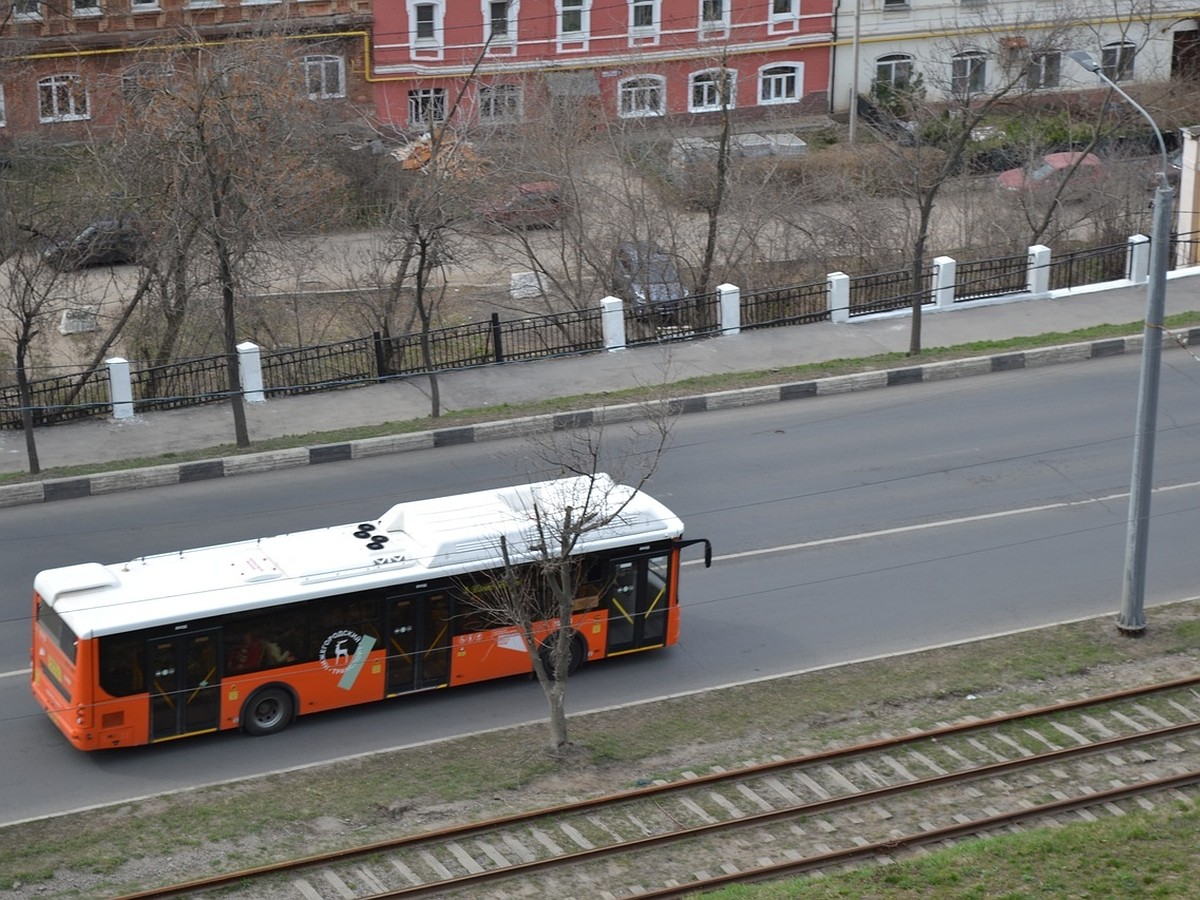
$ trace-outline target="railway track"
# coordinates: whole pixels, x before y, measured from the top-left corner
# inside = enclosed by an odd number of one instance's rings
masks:
[[[671,897],[728,883],[770,879],[848,863],[889,858],[913,848],[1004,829],[1112,815],[1200,793],[1200,676],[1148,687],[960,723],[827,752],[699,774],[622,793],[131,894],[122,900],[173,897],[221,887],[221,897],[314,900],[448,896],[497,898],[539,896]]]

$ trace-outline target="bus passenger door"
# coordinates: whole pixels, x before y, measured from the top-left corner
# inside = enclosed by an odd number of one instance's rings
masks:
[[[665,643],[668,620],[668,588],[671,553],[667,552],[614,559],[605,598],[608,620],[606,655],[614,655],[630,651],[661,646]]]
[[[448,685],[451,639],[450,618],[450,597],[448,591],[434,591],[387,599],[388,652],[387,657],[387,696]]]
[[[150,741],[217,730],[219,721],[218,631],[206,631],[167,636],[150,641],[151,701]]]

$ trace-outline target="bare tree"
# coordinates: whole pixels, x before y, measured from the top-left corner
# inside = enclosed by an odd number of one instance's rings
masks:
[[[159,66],[142,80],[136,110],[123,121],[117,140],[127,172],[137,173],[138,196],[152,223],[167,264],[161,267],[167,324],[159,356],[174,345],[193,284],[210,282],[219,296],[222,347],[227,359],[227,390],[233,414],[237,446],[250,445],[237,358],[239,317],[265,255],[280,252],[286,232],[281,225],[314,221],[333,180],[311,148],[317,137],[312,109],[303,101],[298,78],[285,40],[270,37],[164,57]]]
[[[0,215],[0,320],[12,347],[14,376],[16,382],[29,473],[37,474],[41,472],[35,429],[39,417],[35,415],[32,371],[38,356],[38,340],[55,317],[64,311],[67,297],[73,292],[63,283],[70,276],[53,264],[45,250],[46,214],[41,205],[31,199],[27,190],[13,191],[5,182],[3,211]]]
[[[965,170],[971,150],[991,117],[1009,113],[1041,86],[1041,67],[1047,58],[1060,59],[1062,47],[1071,45],[1073,24],[1067,16],[1050,28],[1043,22],[1025,29],[1020,18],[986,12],[960,30],[962,35],[946,39],[923,63],[923,68],[889,84],[875,86],[874,93],[899,115],[884,142],[892,151],[894,177],[913,206],[907,252],[911,274],[912,318],[909,354],[921,353],[921,318],[926,260],[933,229],[935,208],[945,188]],[[925,96],[930,87],[936,100]]]
[[[602,587],[586,590],[588,557],[582,552],[628,521],[631,508],[658,465],[667,444],[674,413],[670,401],[652,403],[641,426],[630,427],[622,450],[612,455],[605,450],[603,426],[560,433],[536,444],[535,455],[545,467],[540,470],[561,476],[561,480],[531,484],[521,511],[522,529],[519,533],[495,536],[504,566],[481,587],[465,590],[467,602],[495,622],[518,627],[530,656],[535,675],[548,703],[549,753],[559,757],[570,749],[566,707],[568,678],[584,659],[584,645],[571,624],[576,612],[596,607]],[[614,479],[607,473],[606,459],[630,477]]]

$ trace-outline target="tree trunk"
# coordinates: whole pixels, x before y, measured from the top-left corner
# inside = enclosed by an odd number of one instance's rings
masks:
[[[549,751],[556,756],[560,755],[569,745],[568,729],[566,713],[566,685],[565,680],[553,679],[545,693],[548,705],[550,734]]]
[[[729,147],[731,128],[728,99],[726,95],[726,71],[723,66],[720,72],[721,83],[719,89],[722,102],[721,130],[719,135],[716,166],[716,178],[712,193],[707,204],[707,217],[705,243],[699,282],[696,286],[698,292],[708,292],[715,258],[716,245],[724,194],[728,178]]]
[[[250,442],[243,398],[237,347],[237,338],[235,314],[235,294],[232,269],[228,249],[223,242],[218,241],[217,254],[223,305],[224,325],[224,340],[227,365],[228,391],[234,418],[236,445],[240,448],[250,447]]]
[[[28,463],[29,473],[35,475],[41,472],[36,442],[31,388],[25,367],[26,353],[28,343],[27,339],[22,339],[17,342],[16,353],[16,375],[21,408],[21,418]]]
[[[924,255],[932,218],[932,213],[937,187],[934,186],[920,205],[920,215],[912,263],[912,275],[910,287],[912,294],[912,308],[909,355],[914,356],[920,355],[922,348],[922,310],[924,295]]]
[[[440,418],[440,388],[437,374],[434,368],[431,341],[432,312],[429,307],[429,300],[427,296],[428,278],[432,263],[427,242],[421,241],[418,256],[415,304],[421,321],[420,345],[423,365],[427,372],[430,386],[431,418]]]

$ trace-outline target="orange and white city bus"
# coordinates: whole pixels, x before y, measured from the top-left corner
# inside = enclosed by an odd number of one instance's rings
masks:
[[[666,506],[638,491],[601,476],[559,480],[395,505],[378,520],[132,559],[120,564],[87,563],[42,571],[35,577],[31,690],[70,743],[84,750],[140,745],[237,727],[256,735],[278,732],[298,715],[532,671],[532,664],[521,630],[484,615],[478,598],[496,578],[503,538],[511,562],[528,563],[535,558],[534,510],[571,503],[585,491],[613,511],[610,524],[583,535],[576,550],[580,574],[574,615],[571,666],[677,642],[680,550],[690,544],[704,543],[706,565],[712,550],[705,539],[684,541],[682,523]],[[540,642],[558,627],[553,619],[534,628]]]

